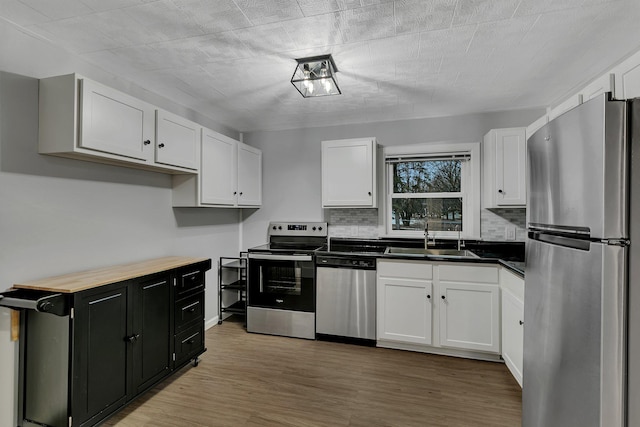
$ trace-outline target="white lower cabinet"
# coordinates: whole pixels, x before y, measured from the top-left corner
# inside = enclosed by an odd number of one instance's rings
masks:
[[[446,282],[440,281],[440,346],[468,350],[482,351],[496,353],[500,352],[500,327],[499,323],[500,311],[499,286],[478,283]]]
[[[393,341],[432,345],[432,282],[427,280],[416,280],[385,278],[380,278],[378,284],[378,305],[377,309],[378,323],[378,338]]]
[[[497,360],[500,352],[500,293],[498,267],[494,265],[380,259],[377,266],[377,337],[379,346]]]
[[[502,291],[502,356],[506,365],[518,383],[522,386],[523,351],[524,313],[524,280],[521,278],[503,269],[501,275],[500,279]]]

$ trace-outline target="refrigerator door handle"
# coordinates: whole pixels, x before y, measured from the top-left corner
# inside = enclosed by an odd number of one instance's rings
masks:
[[[544,233],[559,234],[561,235],[572,236],[575,238],[584,238],[588,239],[591,235],[591,230],[587,227],[572,226],[568,226],[549,224],[533,223],[529,223],[529,230]]]
[[[572,237],[568,237],[563,235],[551,234],[539,231],[529,230],[528,235],[529,239],[536,240],[541,242],[564,247],[587,251],[590,249],[591,241],[587,239],[583,239]]]

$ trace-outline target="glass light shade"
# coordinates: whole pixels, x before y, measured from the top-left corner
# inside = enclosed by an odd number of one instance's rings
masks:
[[[298,64],[292,77],[291,82],[301,94],[304,98],[320,96],[337,95],[341,94],[335,74],[338,70],[330,54],[320,56],[297,59]]]

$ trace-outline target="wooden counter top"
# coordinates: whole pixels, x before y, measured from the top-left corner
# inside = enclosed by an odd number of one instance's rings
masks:
[[[113,266],[56,276],[12,285],[12,288],[50,291],[64,293],[73,293],[100,286],[118,282],[155,273],[169,270],[196,263],[211,260],[207,258],[182,257],[173,256],[169,257],[157,258],[139,262]]]

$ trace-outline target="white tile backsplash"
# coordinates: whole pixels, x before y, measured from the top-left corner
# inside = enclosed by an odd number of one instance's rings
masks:
[[[330,237],[365,238],[379,238],[378,217],[378,209],[348,208],[346,209],[325,209],[325,219],[329,225],[328,233]],[[522,208],[511,208],[507,209],[481,209],[481,239],[487,241],[507,241],[506,228],[511,227],[515,228],[515,241],[526,241],[526,210]]]

